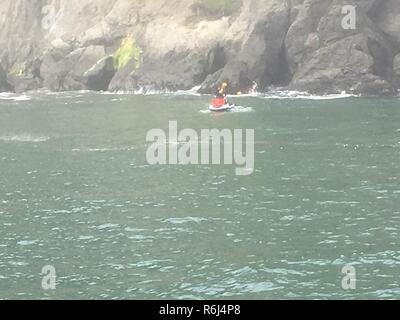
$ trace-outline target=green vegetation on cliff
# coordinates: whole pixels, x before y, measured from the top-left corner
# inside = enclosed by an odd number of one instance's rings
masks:
[[[135,41],[132,37],[128,36],[122,42],[120,47],[114,55],[114,66],[116,70],[119,70],[126,66],[133,59],[135,63],[135,68],[139,68],[141,63],[142,51],[140,47],[136,45]]]
[[[16,64],[18,65],[14,65],[11,69],[9,73],[14,76],[20,77],[24,75],[25,66],[22,64]]]

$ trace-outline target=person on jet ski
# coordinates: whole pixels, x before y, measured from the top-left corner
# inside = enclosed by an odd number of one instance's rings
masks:
[[[228,104],[227,97],[227,91],[228,85],[225,81],[217,90],[215,97],[217,99],[224,99],[226,104]]]

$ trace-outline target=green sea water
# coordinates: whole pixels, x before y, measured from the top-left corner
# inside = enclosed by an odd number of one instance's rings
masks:
[[[210,97],[190,95],[116,95],[79,92],[59,94],[0,95],[0,299],[337,299],[400,298],[400,99],[348,98],[339,99],[272,97],[251,97],[233,98],[234,102],[244,107],[231,113],[215,114],[206,111]],[[255,172],[249,176],[236,176],[234,165],[149,165],[146,160],[146,133],[153,128],[167,129],[170,120],[178,122],[179,128],[255,129]],[[42,268],[47,265],[55,266],[56,274],[56,290],[42,289]],[[342,268],[349,264],[356,268],[356,290],[344,290]]]

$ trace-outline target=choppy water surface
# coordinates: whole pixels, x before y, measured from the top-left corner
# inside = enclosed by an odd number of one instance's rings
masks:
[[[400,100],[352,98],[334,99],[284,99],[280,97],[243,97],[234,101],[242,107],[238,112],[217,115],[206,112],[209,97],[177,95],[134,96],[86,93],[42,94],[18,96],[3,94],[0,98],[0,298],[123,298],[127,299],[162,298],[241,298],[245,299],[318,298],[400,298]],[[168,120],[177,120],[180,128],[254,128],[256,136],[256,168],[253,176],[235,177],[235,166],[149,166],[145,160],[147,130],[154,128],[168,129]],[[44,265],[53,265],[57,271],[57,290],[48,292],[41,288],[41,270]],[[350,262],[357,270],[357,290],[342,290],[342,267]]]

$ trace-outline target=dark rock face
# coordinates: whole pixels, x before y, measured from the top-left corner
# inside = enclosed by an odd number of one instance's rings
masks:
[[[110,91],[116,91],[120,90],[129,91],[135,91],[142,88],[150,90],[161,90],[166,89],[170,90],[191,89],[197,84],[202,82],[207,74],[208,64],[207,57],[199,56],[195,54],[178,54],[172,53],[161,60],[149,60],[137,69],[134,63],[128,63],[124,68],[117,72],[110,84]]]
[[[114,65],[114,61],[112,56],[110,56],[102,59],[90,69],[83,75],[83,83],[88,90],[101,91],[107,91],[109,87],[110,83],[114,76],[116,72]]]
[[[11,85],[7,82],[7,76],[5,72],[1,66],[0,67],[0,92],[11,91],[12,89]]]
[[[251,88],[255,81],[262,88],[278,83],[286,74],[285,63],[282,67],[282,59],[284,59],[284,40],[290,24],[289,18],[289,11],[290,7],[287,1],[276,2],[272,1],[259,1],[243,9],[245,20],[249,30],[245,41],[235,48],[226,50],[232,52],[226,65],[220,70],[208,77],[202,86],[202,91],[210,91],[220,83],[225,81],[229,83],[232,91],[246,91]],[[222,46],[229,47],[231,42],[227,41]]]
[[[394,74],[394,79],[397,83],[397,87],[400,88],[400,53],[395,57],[394,62],[394,70],[395,76]]]
[[[41,83],[39,79],[38,78],[30,77],[22,77],[13,75],[9,75],[7,78],[9,84],[10,82],[12,90],[13,91],[17,93],[20,93],[38,89],[41,88]]]
[[[94,73],[90,78],[85,77],[85,74],[94,67],[104,58],[105,55],[104,46],[90,46],[85,48],[80,48],[70,52],[65,49],[53,49],[46,52],[43,57],[43,60],[40,71],[40,76],[44,78],[43,86],[48,89],[56,91],[67,90],[80,90],[90,88],[89,85],[95,86],[92,88],[95,89],[101,84],[95,84]],[[105,88],[100,86],[99,90]]]
[[[94,2],[89,0],[69,1],[67,5],[54,0],[42,1],[5,0],[0,10],[0,46],[7,49],[0,51],[0,62],[6,72],[6,76],[0,72],[0,90],[13,89],[18,92],[44,87],[55,91],[84,89],[120,91],[189,89],[200,85],[200,92],[212,92],[219,83],[227,81],[232,92],[246,92],[257,82],[259,90],[267,90],[271,86],[280,86],[288,89],[306,91],[320,94],[335,93],[344,91],[370,95],[395,94],[400,87],[400,6],[397,0],[259,0],[237,1],[225,17],[222,10],[217,10],[218,14],[211,16],[198,9],[197,0],[157,0],[145,2],[137,0],[101,0]],[[132,55],[120,68],[115,66],[115,55],[127,37],[134,39],[136,55]],[[350,4],[356,8],[356,29],[346,29],[341,25],[346,15],[342,9]],[[57,19],[51,19],[49,8],[53,10]]]
[[[378,28],[368,16],[369,9],[380,1],[361,2],[353,0],[352,5],[359,5],[357,12],[357,26],[355,30],[346,30],[340,27],[343,18],[342,9],[349,1],[335,0],[328,5],[319,1],[309,1],[308,6],[302,5],[298,14],[288,33],[286,40],[286,45],[288,49],[288,58],[293,75],[290,87],[294,89],[322,93],[348,91],[364,94],[392,94],[395,90],[391,82],[393,70],[391,64],[394,54],[394,47],[383,32]],[[302,35],[300,30],[309,30],[308,34]],[[309,17],[315,17],[314,21],[309,21]],[[314,11],[313,15],[308,11]]]
[[[8,82],[11,86],[15,92],[19,93],[38,89],[42,87],[42,82],[40,78],[40,68],[41,60],[32,58],[34,59],[29,60],[24,64],[14,68],[11,73],[8,74],[7,79]]]

